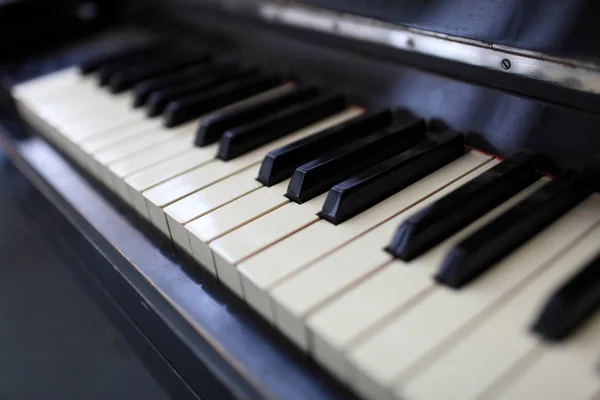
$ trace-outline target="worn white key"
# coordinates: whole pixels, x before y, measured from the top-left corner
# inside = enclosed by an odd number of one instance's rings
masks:
[[[149,219],[150,219],[143,192],[155,186],[190,170],[196,168],[214,160],[214,154],[218,148],[218,144],[214,144],[203,148],[192,148],[176,156],[147,168],[124,179],[129,193],[129,199],[139,213]]]
[[[18,84],[12,90],[12,95],[21,100],[36,99],[49,93],[53,94],[61,89],[81,83],[85,78],[81,76],[76,68],[67,68]]]
[[[422,399],[433,398],[462,399],[466,400],[480,398],[491,385],[510,370],[539,344],[539,339],[530,333],[531,324],[550,294],[560,285],[597,255],[600,241],[600,228],[597,224],[591,232],[584,233],[582,239],[564,253],[532,282],[512,298],[487,320],[465,335],[460,337],[459,342],[449,345],[432,364],[400,388],[397,397]],[[594,199],[588,200],[589,208],[593,214],[600,215],[600,197],[596,194]]]
[[[217,160],[171,179],[144,192],[147,208],[152,222],[168,235],[168,227],[165,215],[162,209],[172,203],[238,172],[262,160],[265,154],[272,150],[299,139],[336,125],[362,114],[362,109],[352,107],[344,111],[309,126],[227,162]]]
[[[600,343],[600,314],[596,314],[594,318],[577,334],[565,343],[552,346],[547,344],[543,345],[538,357],[531,366],[519,374],[516,381],[509,384],[507,390],[497,397],[493,395],[491,398],[502,400],[528,400],[533,399],[556,400],[592,400],[597,399],[600,392],[600,382],[596,365],[596,356]]]
[[[281,330],[297,344],[308,351],[308,333],[305,326],[305,318],[310,311],[345,287],[369,272],[368,263],[352,263],[343,267],[325,258],[308,266],[297,274],[275,286],[271,291],[271,305],[277,326]],[[415,213],[419,209],[441,197],[445,193],[458,187],[467,179],[471,179],[498,163],[497,159],[490,163],[490,157],[479,154],[468,154],[397,194],[363,214],[356,225],[348,224],[348,229],[366,226],[359,231],[354,230],[355,236],[348,236],[348,241],[365,232],[369,227],[368,222],[373,221],[371,229],[397,214],[403,213],[405,218]],[[333,229],[314,231],[313,227],[326,222],[322,221],[290,237],[292,238],[306,232],[304,238],[313,237],[313,242],[328,241],[325,237],[336,235],[336,230],[352,220],[337,226],[329,224]],[[309,246],[303,246],[289,254],[289,259],[295,259],[302,250],[307,251]],[[364,248],[377,253],[392,236],[391,234],[379,243],[379,248]],[[249,286],[253,286],[251,293],[255,295],[255,284],[249,285],[245,282]],[[398,225],[398,216],[393,224]],[[306,292],[306,287],[311,287],[310,291]],[[282,258],[279,263],[286,263]],[[332,247],[330,251],[334,251],[336,247]],[[256,264],[256,270],[261,271]]]
[[[243,295],[241,283],[237,269],[237,264],[270,245],[319,220],[317,214],[321,208],[327,194],[326,193],[300,205],[293,203],[287,204],[249,223],[214,241],[210,245],[218,276],[220,281],[225,284],[242,297]]]
[[[334,265],[353,263],[356,273],[364,275],[375,272],[370,278],[365,279],[356,286],[316,309],[307,320],[307,326],[311,333],[313,355],[321,363],[342,379],[348,379],[348,371],[345,356],[358,340],[391,315],[427,292],[433,285],[431,276],[441,264],[446,253],[452,246],[478,227],[489,221],[540,185],[545,181],[540,181],[508,202],[492,211],[459,233],[423,255],[408,263],[401,260],[393,261],[392,257],[381,248],[390,241],[397,227],[424,205],[419,205],[414,209],[400,215],[361,237],[320,262],[314,267],[331,269]],[[462,183],[471,178],[465,177]],[[364,310],[360,314],[355,310]],[[434,197],[441,198],[437,193]],[[453,185],[456,189],[460,185]]]
[[[162,128],[162,120],[158,119],[149,119],[133,126],[121,127],[90,138],[84,139],[78,143],[79,147],[87,153],[96,153],[100,150],[117,143],[125,139],[140,135],[141,137],[150,130],[156,130]]]
[[[135,115],[142,118],[144,115],[142,110],[135,110],[130,108],[130,104],[132,95],[128,92],[114,97],[114,99],[108,98],[101,100],[91,101],[86,99],[71,105],[65,105],[63,106],[55,105],[44,110],[40,114],[51,124],[60,128],[64,127],[68,129],[76,130],[77,125],[83,121],[101,118],[112,119],[116,116],[123,118],[119,115],[128,114]]]
[[[415,184],[351,219],[337,226],[322,220],[279,242],[241,263],[239,269],[244,287],[248,289],[245,294],[247,302],[269,319],[273,319],[269,305],[269,292],[284,278],[327,253],[332,251],[366,231],[405,209],[461,176],[491,160],[491,157],[478,152],[470,152]],[[286,293],[284,288],[279,294]],[[308,298],[298,299],[305,302]],[[290,304],[292,311],[294,306]]]
[[[509,255],[482,276],[459,291],[437,286],[426,296],[415,304],[389,320],[388,324],[356,346],[348,355],[351,367],[350,377],[358,392],[380,398],[398,388],[428,361],[426,357],[453,335],[460,335],[461,328],[481,322],[490,307],[497,306],[512,295],[538,271],[558,256],[575,240],[598,220],[589,210],[586,204],[576,208]]]
[[[178,137],[183,137],[187,138],[191,136],[195,130],[197,123],[194,121],[173,129],[160,128],[155,130],[148,131],[144,134],[135,136],[121,141],[92,154],[100,170],[106,184],[111,188],[113,183],[112,172],[106,167],[117,161],[133,155],[141,151],[161,143],[165,143]]]
[[[129,190],[124,178],[134,173],[161,162],[193,148],[194,131],[187,134],[179,134],[174,138],[157,144],[137,153],[108,165],[108,168],[113,175],[113,186],[121,197],[125,200],[129,202]],[[197,152],[200,159],[204,156],[200,153],[208,153],[208,157],[213,158],[216,156],[216,148],[212,147],[210,148],[199,148]]]
[[[284,197],[289,181],[289,179],[271,187],[263,187],[191,222],[185,225],[194,257],[209,270],[216,274],[212,252],[209,246],[211,242],[223,236],[237,228],[289,203],[288,199]]]
[[[193,220],[209,213],[224,205],[229,203],[263,186],[255,178],[257,178],[259,166],[253,166],[219,182],[182,199],[172,204],[164,209],[172,239],[189,253],[193,254],[189,237],[188,232],[184,225]]]

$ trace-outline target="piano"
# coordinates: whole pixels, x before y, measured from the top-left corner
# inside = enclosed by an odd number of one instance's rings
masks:
[[[174,398],[307,399],[586,399],[600,399],[600,203],[598,169],[600,157],[600,54],[597,49],[597,4],[587,1],[544,2],[440,0],[436,1],[229,1],[151,1],[122,3],[83,1],[21,3],[24,16],[43,8],[68,33],[56,38],[27,35],[20,44],[31,48],[2,64],[3,112],[1,143],[4,152],[52,206],[48,234],[86,261],[85,277],[122,320],[131,345]],[[39,35],[52,35],[46,18]]]

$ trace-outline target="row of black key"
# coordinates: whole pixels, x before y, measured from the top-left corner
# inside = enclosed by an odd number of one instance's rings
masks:
[[[427,138],[425,122],[408,114],[384,111],[366,113],[361,116],[270,152],[264,159],[257,179],[268,187],[291,177],[286,197],[301,204],[328,191],[320,217],[335,224],[341,223],[375,205],[459,157],[465,152],[462,135],[448,134]],[[241,67],[232,62],[211,62],[212,55],[197,52],[174,56],[147,70],[139,66],[162,49],[161,44],[103,62],[97,60],[81,68],[84,73],[96,72],[101,83],[107,83],[113,92],[133,88],[135,95],[134,106],[147,105],[149,116],[164,114],[166,126],[174,126],[286,83],[284,77],[263,72],[256,68]],[[571,172],[556,179],[455,246],[449,254],[435,278],[440,283],[459,290],[585,199],[591,193],[588,176]],[[387,249],[396,257],[409,261],[423,254],[527,187],[540,177],[533,156],[518,153],[406,220],[398,229]],[[291,92],[250,105],[210,116],[199,125],[195,142],[199,147],[219,142],[218,158],[227,161],[347,108],[345,96],[324,92],[315,87],[297,86]],[[595,260],[553,296],[535,324],[535,330],[547,338],[558,339],[570,332],[600,306],[600,258]]]

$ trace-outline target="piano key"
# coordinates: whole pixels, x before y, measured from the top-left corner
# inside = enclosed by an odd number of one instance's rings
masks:
[[[239,265],[246,301],[269,320],[273,320],[274,316],[281,316],[284,312],[293,313],[301,320],[309,309],[318,302],[317,297],[324,295],[319,289],[325,286],[325,280],[313,281],[310,285],[315,290],[300,297],[294,296],[295,290],[301,282],[305,282],[304,276],[312,276],[313,262],[318,263],[319,259],[399,213],[414,206],[421,201],[447,185],[455,186],[454,182],[462,176],[476,170],[488,168],[492,157],[476,152],[470,152],[415,184],[360,215],[338,226],[334,226],[325,221],[320,221],[253,256]],[[269,296],[273,296],[273,304],[278,303],[281,312],[271,313],[271,302]],[[341,277],[331,284],[340,284],[344,279],[343,274],[349,270],[340,271],[337,264],[335,268]],[[295,324],[279,325],[286,334]],[[292,332],[288,335],[293,338],[301,338],[305,334]],[[306,342],[303,338],[296,341],[306,348]],[[289,306],[289,311],[282,311]]]
[[[268,153],[262,162],[259,174],[257,179],[266,186],[271,186],[291,177],[294,170],[305,163],[319,157],[336,148],[374,132],[383,129],[392,124],[394,117],[390,110],[371,112],[319,133],[294,142]]]
[[[158,48],[162,49],[165,44],[163,41],[153,42],[146,43],[129,48],[121,49],[116,51],[112,51],[108,54],[103,54],[82,63],[79,67],[79,73],[86,75],[96,72],[102,65],[108,64],[125,59],[135,59],[141,55]]]
[[[347,102],[342,95],[334,94],[320,96],[315,99],[300,104],[253,123],[236,127],[225,132],[220,139],[218,157],[225,161],[246,153],[262,145],[285,136],[303,127],[341,111],[347,107]]]
[[[513,195],[522,190],[538,179],[534,158],[524,153],[518,153],[480,176],[475,180],[467,184],[408,219],[397,230],[387,250],[396,257],[408,261],[430,249]]]
[[[246,224],[226,235],[211,242],[210,247],[219,280],[241,297],[243,297],[241,284],[237,270],[237,264],[270,245],[302,229],[318,220],[317,213],[324,199],[323,195],[301,205],[290,203],[284,205],[265,215]]]
[[[138,201],[142,202],[140,196],[129,197],[129,185],[125,180],[127,174],[134,172],[135,166],[130,164],[127,171],[114,171],[110,168],[111,164],[126,156],[130,157],[134,154],[163,141],[165,146],[169,146],[173,139],[184,138],[177,145],[172,144],[178,148],[177,153],[181,153],[183,160],[169,165],[170,169],[158,171],[153,170],[158,176],[152,180],[157,183],[157,178],[164,178],[167,172],[180,171],[171,176],[189,169],[189,155],[183,153],[187,149],[193,149],[192,139],[197,122],[191,122],[174,129],[165,129],[159,123],[159,127],[154,126],[153,130],[136,136],[127,141],[127,145],[123,146],[124,141],[119,142],[113,149],[104,149],[98,153],[110,153],[108,154],[94,154],[95,168],[99,172],[106,184],[117,190],[125,200],[132,202]],[[277,96],[290,90],[292,85],[288,83],[237,103],[231,104],[214,113],[218,113],[233,109],[240,108]],[[201,148],[196,151],[198,158],[197,167],[207,160]],[[175,153],[171,152],[168,156],[175,156]],[[134,160],[136,164],[144,161]],[[185,170],[180,169],[186,166]],[[150,177],[146,175],[146,180]]]
[[[167,235],[168,229],[165,215],[162,208],[188,195],[240,171],[260,161],[266,153],[276,148],[303,137],[307,136],[355,117],[361,114],[363,110],[352,107],[342,112],[306,127],[292,134],[268,144],[245,155],[226,162],[218,159],[208,164],[171,179],[148,190],[143,193],[145,198],[149,216],[152,222]]]
[[[254,68],[240,69],[238,67],[214,72],[209,74],[203,75],[188,81],[156,91],[149,96],[146,106],[147,116],[152,117],[163,113],[165,109],[170,102],[178,100],[190,95],[217,88],[221,85],[240,80],[245,80],[249,77],[256,76],[258,70]]]
[[[203,74],[212,74],[219,70],[230,70],[234,68],[234,64],[222,62],[215,62],[217,63],[195,65],[180,71],[176,71],[160,77],[147,80],[139,83],[133,88],[134,98],[132,105],[136,108],[145,105],[148,98],[153,92],[167,88],[171,86],[191,81],[199,77]]]
[[[79,75],[76,67],[69,67],[20,83],[14,86],[11,93],[14,96],[20,99],[27,97],[34,98],[39,94],[45,94],[81,82],[88,80]]]
[[[385,243],[397,225],[410,216],[410,212],[404,213],[380,226],[319,262],[326,271],[336,265],[356,265],[349,271],[358,270],[358,277],[372,275],[361,281],[356,280],[354,287],[350,286],[346,291],[315,309],[307,320],[307,326],[311,334],[313,356],[337,376],[345,380],[353,379],[357,376],[349,367],[348,356],[360,343],[363,339],[376,332],[383,323],[407,308],[432,291],[434,287],[431,276],[453,244],[462,237],[493,218],[548,181],[542,179],[504,204],[483,217],[454,237],[422,256],[408,263],[401,260],[394,260],[390,254],[384,251],[381,243]],[[434,197],[434,201],[472,179],[484,171],[476,170],[471,176],[467,176],[449,190]],[[427,200],[416,208],[425,207],[431,203]],[[363,311],[359,315],[355,311],[358,306]],[[340,273],[340,280],[349,279],[344,277],[344,273]]]
[[[406,150],[425,138],[426,129],[424,121],[415,119],[410,123],[391,127],[346,145],[324,156],[298,167],[293,173],[287,195],[294,202],[303,203],[325,192],[337,183],[369,167]]]
[[[137,124],[118,129],[115,129],[105,133],[81,140],[78,144],[85,152],[93,153],[120,141],[138,135],[142,135],[149,130],[154,129],[152,130],[160,129],[162,123],[158,120],[151,120],[144,123]]]
[[[137,66],[143,67],[145,65],[151,64],[157,60],[167,57],[171,54],[176,54],[182,50],[180,46],[172,45],[167,48],[163,46],[152,47],[133,55],[105,62],[97,68],[94,74],[97,80],[99,86],[106,86],[115,74]]]
[[[600,238],[600,227],[596,224],[591,231],[586,231],[577,242],[556,260],[535,279],[505,303],[485,321],[460,337],[458,342],[446,347],[429,367],[401,387],[401,395],[407,398],[437,398],[442,392],[446,398],[458,398],[466,400],[488,397],[492,385],[498,382],[523,359],[538,346],[539,342],[535,336],[529,333],[529,324],[539,305],[552,288],[563,282],[581,266],[586,263],[598,253],[597,243]],[[594,216],[600,215],[600,197],[594,195],[581,206],[589,206],[589,213]],[[500,343],[497,338],[502,338]]]
[[[464,139],[462,135],[444,135],[427,140],[400,154],[373,166],[336,185],[329,191],[322,209],[318,215],[323,219],[337,225],[382,201],[464,154]]]
[[[149,147],[157,143],[174,138],[179,134],[183,134],[189,136],[194,129],[195,125],[191,123],[171,131],[159,128],[145,132],[143,134],[126,139],[112,145],[104,148],[96,153],[91,154],[101,166],[104,166]]]
[[[178,134],[176,138],[170,140],[163,143],[162,142],[143,151],[138,152],[126,158],[115,162],[108,165],[108,169],[112,172],[113,176],[114,187],[124,200],[130,202],[129,189],[129,185],[125,182],[125,178],[135,173],[181,154],[192,148],[190,144],[194,135],[193,130],[186,134]],[[217,150],[215,146],[210,148],[196,149],[195,154],[197,162],[207,161],[215,156]]]
[[[200,125],[196,134],[195,143],[198,146],[205,146],[217,142],[227,130],[249,123],[276,113],[286,108],[315,98],[318,94],[318,90],[313,87],[301,87],[291,92],[244,109],[236,110],[209,118],[204,119]]]
[[[176,156],[147,168],[142,171],[138,172],[126,177],[125,180],[129,193],[129,201],[136,209],[140,214],[150,220],[143,192],[153,187],[179,175],[213,161],[218,147],[214,145],[202,149],[196,148],[192,148]],[[202,150],[211,147],[211,150],[207,152]]]
[[[120,93],[131,88],[138,83],[144,80],[163,75],[172,71],[176,71],[194,64],[207,64],[210,60],[210,56],[204,52],[192,54],[177,55],[153,62],[151,65],[137,66],[118,72],[111,77],[108,83],[109,88],[111,93]]]
[[[560,400],[564,399],[577,400],[597,399],[600,392],[600,381],[594,367],[595,355],[600,345],[600,315],[596,315],[589,326],[563,346],[543,346],[535,355],[534,363],[516,376],[516,380],[506,387],[504,391],[493,398],[517,400],[537,399]]]
[[[165,126],[171,127],[185,122],[194,118],[225,106],[232,103],[236,102],[281,85],[284,81],[282,78],[271,75],[260,75],[218,87],[212,90],[169,103],[165,110]]]
[[[404,206],[396,209],[396,218],[393,213],[378,215],[379,206],[369,210],[373,216],[381,219],[373,221],[379,224],[390,218],[392,222],[387,221],[384,225],[375,229],[376,233],[365,233],[365,239],[357,238],[357,244],[351,243],[339,250],[339,255],[317,259],[314,264],[310,264],[289,278],[279,282],[271,290],[271,294],[277,326],[301,347],[307,349],[309,345],[309,333],[305,327],[305,318],[321,304],[358,279],[370,273],[389,258],[381,253],[379,240],[384,241],[390,225],[408,217],[407,210],[421,209],[446,193],[476,176],[491,167],[494,163],[486,163],[456,182],[461,176],[451,175],[450,181],[442,181],[440,177],[446,175],[452,170],[459,172],[457,167],[466,160],[459,159],[454,165],[450,164],[447,169],[424,179],[395,196],[388,202],[382,202],[380,206],[390,206],[395,203]],[[346,257],[347,249],[358,249],[357,245],[369,250],[364,257],[357,258],[356,262],[348,261],[342,263],[340,257]],[[310,293],[302,293],[297,289],[312,280]],[[357,231],[354,237],[347,237],[350,241],[363,232]],[[372,262],[359,262],[368,256]],[[313,230],[312,235],[327,232]],[[331,229],[330,235],[335,235],[335,229]],[[470,171],[462,170],[462,176]],[[444,187],[450,184],[451,190]],[[368,219],[361,223],[368,224]],[[430,189],[425,193],[424,189]],[[373,225],[372,229],[378,225]]]
[[[518,247],[590,195],[591,191],[586,185],[588,179],[587,175],[580,175],[574,172],[565,174],[554,179],[551,183],[511,210],[475,233],[456,246],[446,259],[436,277],[438,282],[453,288],[460,288],[487,270],[491,265],[509,254]]]
[[[374,334],[360,343],[349,355],[352,369],[351,376],[355,376],[361,393],[401,390],[403,385],[430,363],[438,350],[453,343],[462,333],[483,322],[490,312],[506,302],[574,243],[584,233],[597,223],[600,215],[592,214],[587,204],[578,207],[565,215],[500,262],[487,274],[462,291],[452,290],[439,286],[403,312],[398,313]],[[388,362],[395,358],[393,365]]]
[[[563,340],[591,317],[598,309],[600,305],[600,259],[600,255],[585,266],[551,295],[533,326],[534,331],[546,339],[553,341]]]
[[[210,245],[214,241],[243,226],[285,205],[290,202],[282,194],[285,190],[285,185],[280,184],[270,188],[263,187],[227,204],[216,210],[192,221],[185,225],[189,238],[194,257],[212,273],[217,275],[217,270]]]
[[[67,138],[76,143],[81,141],[117,128],[127,126],[131,126],[144,121],[144,116],[140,113],[124,113],[112,113],[109,115],[98,115],[97,118],[81,120],[73,124],[64,125],[59,128],[62,134]]]
[[[171,236],[175,243],[186,250],[189,254],[193,254],[187,229],[184,225],[246,195],[262,186],[259,182],[254,179],[259,168],[255,165],[249,168],[222,180],[206,188],[188,196],[164,208]]]

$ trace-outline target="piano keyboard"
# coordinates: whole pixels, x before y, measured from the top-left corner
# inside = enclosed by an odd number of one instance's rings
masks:
[[[463,136],[451,132],[430,136],[423,120],[408,114],[353,104],[344,95],[194,48],[169,49],[156,45],[96,60],[17,85],[13,94],[24,119],[190,255],[315,360],[359,394],[370,399],[591,399],[600,396],[597,362],[600,356],[600,231],[600,197],[591,189],[592,175],[570,171],[551,179],[537,171],[535,157],[520,152],[504,161],[464,146]]]

